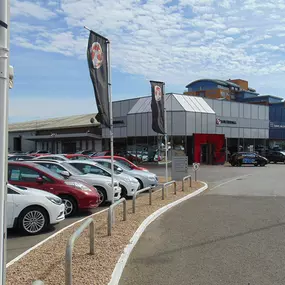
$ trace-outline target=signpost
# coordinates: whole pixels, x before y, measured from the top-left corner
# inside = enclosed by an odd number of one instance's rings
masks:
[[[172,179],[175,180],[182,180],[187,174],[188,176],[188,157],[186,156],[175,156],[173,157],[172,158]]]
[[[195,177],[195,181],[197,181],[197,171],[198,171],[200,167],[200,163],[193,163],[193,169]]]

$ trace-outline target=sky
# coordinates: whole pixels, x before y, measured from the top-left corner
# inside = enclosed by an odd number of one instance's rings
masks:
[[[10,62],[15,68],[14,88],[10,90],[9,121],[15,122],[96,112],[96,106],[86,58],[86,50],[89,33],[84,27],[85,25],[109,39],[111,43],[112,91],[113,100],[125,99],[149,95],[150,91],[149,80],[157,80],[166,82],[166,92],[184,93],[186,84],[202,78],[230,79],[241,78],[249,81],[249,86],[256,89],[261,94],[268,94],[284,97],[285,53],[285,0],[100,0],[39,0],[29,1],[11,0],[11,31]]]

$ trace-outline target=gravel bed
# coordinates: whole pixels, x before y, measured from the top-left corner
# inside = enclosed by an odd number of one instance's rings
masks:
[[[95,226],[95,255],[89,255],[89,238],[88,229],[83,232],[81,236],[75,243],[73,254],[73,284],[78,285],[106,285],[110,281],[111,275],[118,259],[134,233],[145,218],[161,207],[174,201],[194,191],[203,185],[199,182],[193,182],[193,187],[184,192],[181,191],[181,182],[178,182],[178,189],[176,197],[172,192],[170,186],[165,200],[161,200],[161,191],[153,193],[152,206],[148,205],[148,194],[142,195],[136,200],[136,213],[132,215],[132,200],[127,201],[127,222],[122,221],[122,206],[117,207],[116,211],[115,225],[113,226],[111,238],[107,236],[107,212],[94,216]],[[66,230],[36,249],[32,251],[7,269],[6,284],[11,285],[19,284],[24,285],[31,285],[32,281],[37,280],[43,280],[45,285],[65,284],[65,279],[64,262],[66,242],[71,235],[80,225],[79,223],[74,226]]]

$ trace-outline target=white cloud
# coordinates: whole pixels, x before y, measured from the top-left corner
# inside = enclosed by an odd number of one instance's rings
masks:
[[[285,66],[285,58],[279,51],[284,51],[284,47],[278,44],[285,33],[284,24],[284,16],[285,4],[283,0],[181,0],[177,2],[165,0],[151,0],[142,2],[135,0],[62,0],[58,6],[61,11],[49,10],[56,5],[50,1],[44,6],[30,2],[16,0],[12,5],[16,19],[12,33],[12,43],[23,47],[78,57],[85,59],[88,32],[83,29],[84,24],[111,39],[112,64],[115,68],[121,71],[150,78],[154,77],[165,81],[169,84],[177,84],[186,85],[190,80],[202,77],[252,77],[252,73],[256,77],[266,74],[283,74],[284,70],[279,66]],[[56,24],[49,26],[45,21],[41,22],[37,26],[21,22],[20,15],[45,20],[54,17],[60,18],[59,27],[55,28]],[[264,13],[269,16],[264,17]]]
[[[11,13],[12,17],[13,17],[21,16],[32,17],[43,20],[47,20],[51,18],[56,16],[56,14],[50,10],[46,8],[42,7],[38,4],[32,2],[26,1],[22,1],[14,0],[12,1],[11,2]]]
[[[230,28],[226,30],[225,29],[224,34],[229,35],[235,35],[240,33],[240,29],[238,28]]]

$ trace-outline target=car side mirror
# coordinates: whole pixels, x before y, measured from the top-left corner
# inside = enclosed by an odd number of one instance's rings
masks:
[[[43,184],[44,183],[44,179],[42,177],[38,177],[37,176],[36,181],[38,184]]]
[[[61,171],[60,174],[66,178],[70,177],[70,173],[67,171]]]
[[[119,167],[118,167],[116,171],[120,173],[124,172],[123,171],[123,169]]]

